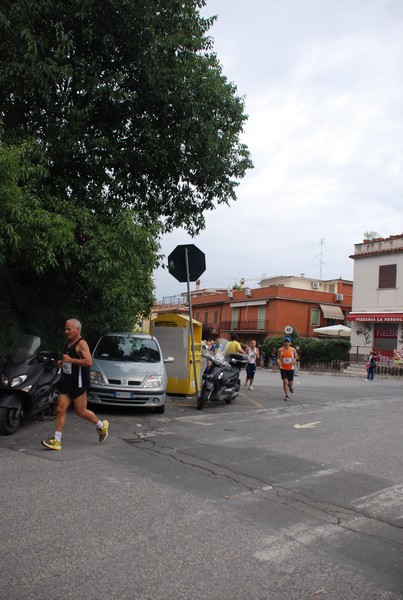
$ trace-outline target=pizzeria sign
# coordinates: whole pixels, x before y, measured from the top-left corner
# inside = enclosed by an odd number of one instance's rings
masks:
[[[362,322],[389,323],[394,323],[403,322],[403,313],[360,313],[358,314],[350,313],[347,318],[348,321]]]

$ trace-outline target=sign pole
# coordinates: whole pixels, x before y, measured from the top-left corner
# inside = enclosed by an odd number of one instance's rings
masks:
[[[192,244],[186,245],[178,245],[168,257],[168,267],[169,271],[178,281],[187,283],[187,291],[190,321],[192,356],[195,387],[197,397],[199,392],[199,383],[197,379],[197,373],[195,352],[193,322],[190,286],[190,280],[196,281],[206,269],[205,256],[196,246]]]
[[[194,375],[196,394],[196,398],[199,392],[199,388],[197,378],[197,372],[195,354],[194,336],[193,325],[192,309],[190,289],[190,281],[189,266],[188,253],[188,249],[186,246],[185,251],[186,275],[187,289],[189,310],[190,322],[191,343],[192,349],[193,371]]]

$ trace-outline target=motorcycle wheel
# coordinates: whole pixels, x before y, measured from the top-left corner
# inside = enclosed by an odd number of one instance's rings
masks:
[[[202,410],[205,404],[208,400],[210,396],[210,393],[206,390],[202,390],[198,398],[197,399],[197,410]]]
[[[21,409],[13,408],[6,408],[0,407],[0,435],[11,435],[16,432],[22,420],[22,413]]]
[[[230,404],[234,402],[237,397],[241,386],[240,381],[239,379],[236,385],[235,384],[234,391],[235,395],[233,397],[227,398],[225,399],[225,403],[228,404]]]

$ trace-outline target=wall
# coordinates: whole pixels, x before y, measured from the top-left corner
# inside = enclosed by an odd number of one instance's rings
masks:
[[[354,264],[354,285],[352,307],[352,312],[395,313],[403,313],[403,235],[376,240],[355,245]],[[375,323],[371,321],[365,322],[352,322],[351,346],[351,359],[355,361],[364,361],[369,352],[374,349],[378,352],[381,359],[387,361],[393,361],[393,350],[396,349],[400,351],[403,347],[403,323]],[[397,264],[396,281],[396,287],[392,289],[379,289],[379,266]]]
[[[403,252],[386,255],[380,255],[366,256],[361,258],[355,259],[354,269],[353,311],[364,311],[370,312],[384,310],[403,311]],[[397,280],[395,289],[379,289],[379,265],[397,264]]]

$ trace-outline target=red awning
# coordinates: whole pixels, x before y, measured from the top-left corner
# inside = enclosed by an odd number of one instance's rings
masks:
[[[403,312],[399,313],[350,313],[347,318],[348,321],[364,322],[368,322],[393,323],[403,322]]]

